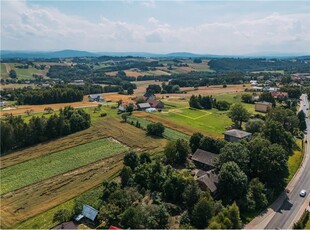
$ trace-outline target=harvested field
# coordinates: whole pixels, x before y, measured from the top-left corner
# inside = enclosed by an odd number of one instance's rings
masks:
[[[129,149],[118,142],[108,139],[101,139],[96,141],[95,141],[58,152],[44,155],[22,163],[11,166],[1,170],[1,185],[0,194],[3,194],[46,179],[83,166],[99,160],[128,150]]]
[[[122,159],[125,154],[118,154],[118,155],[98,161],[94,163],[48,179],[35,184],[30,185],[6,194],[1,197],[1,228],[11,228],[15,225],[27,219],[37,215],[54,207],[63,203],[68,200],[73,198],[82,193],[85,192],[101,183],[115,174],[122,168]]]
[[[4,84],[0,86],[0,89],[12,89],[21,88],[25,87],[30,86],[34,87],[34,84]]]
[[[84,101],[80,102],[64,103],[53,104],[35,105],[26,105],[16,106],[15,109],[11,110],[1,111],[0,114],[1,116],[5,114],[20,115],[25,114],[25,111],[28,110],[32,109],[33,111],[33,113],[37,113],[44,112],[44,110],[46,107],[50,107],[54,109],[55,110],[60,110],[58,109],[63,108],[66,106],[71,106],[75,108],[97,106],[97,103],[96,103]]]
[[[110,100],[115,101],[115,102],[120,100],[127,101],[132,101],[130,100],[136,96],[132,95],[123,95],[116,93],[104,93],[103,96],[105,100]]]

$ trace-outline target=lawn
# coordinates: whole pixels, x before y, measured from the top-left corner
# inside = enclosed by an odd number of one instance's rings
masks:
[[[184,107],[182,108],[170,109],[169,108],[168,113],[173,113],[184,117],[190,119],[194,120],[199,119],[205,116],[211,115],[212,113],[206,110],[201,110],[193,108],[188,107]]]
[[[299,139],[297,139],[296,143],[298,146],[298,148],[294,150],[294,152],[292,156],[290,156],[288,160],[289,176],[287,179],[287,182],[289,182],[293,177],[297,171],[302,161],[303,157],[302,141]]]
[[[46,155],[5,168],[1,170],[1,188],[0,193],[3,194],[28,185],[35,183],[56,175],[66,172],[107,157],[127,150],[127,147],[110,139],[102,139],[61,151]]]

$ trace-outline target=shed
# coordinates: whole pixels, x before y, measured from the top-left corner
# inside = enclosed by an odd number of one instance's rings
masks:
[[[149,103],[152,108],[161,109],[165,108],[164,107],[164,103],[163,102],[151,99],[149,99],[148,98],[147,103]]]
[[[233,130],[229,130],[224,133],[224,139],[230,142],[236,142],[242,140],[242,139],[249,140],[252,138],[252,134],[251,133],[236,129],[231,129]]]
[[[156,112],[157,111],[156,108],[149,108],[144,111],[148,112]]]
[[[82,214],[79,214],[75,219],[76,221],[80,221],[83,217],[85,217],[93,221],[94,221],[99,211],[92,207],[86,204],[83,204],[83,207]]]

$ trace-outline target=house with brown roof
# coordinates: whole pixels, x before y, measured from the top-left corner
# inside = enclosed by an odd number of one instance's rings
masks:
[[[216,168],[216,164],[218,157],[218,155],[201,149],[197,149],[193,155],[191,159],[197,167],[204,168],[202,169],[208,170]]]
[[[267,113],[272,107],[272,103],[268,102],[259,102],[255,103],[255,111],[260,112]]]
[[[195,175],[195,179],[199,186],[203,191],[209,190],[213,196],[214,195],[215,195],[217,191],[218,181],[218,170],[208,170],[210,171],[197,170]]]
[[[150,104],[151,108],[162,109],[164,108],[164,104],[163,102],[159,100],[160,101],[152,99],[148,99],[147,102],[148,103]]]
[[[274,98],[278,100],[284,100],[288,98],[288,93],[286,92],[273,92],[271,93]]]
[[[250,140],[252,138],[252,134],[251,133],[236,129],[232,129],[227,131],[224,133],[224,139],[230,142],[236,142],[244,139],[245,140]]]

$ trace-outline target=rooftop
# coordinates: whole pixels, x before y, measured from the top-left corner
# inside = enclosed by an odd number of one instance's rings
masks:
[[[224,133],[226,135],[227,135],[239,138],[243,138],[248,136],[252,134],[251,133],[244,131],[236,129],[231,129],[233,130],[229,130]]]
[[[214,166],[215,166],[216,159],[218,158],[218,155],[210,152],[199,149],[197,149],[193,155],[192,158],[193,161],[196,161],[207,165]]]

